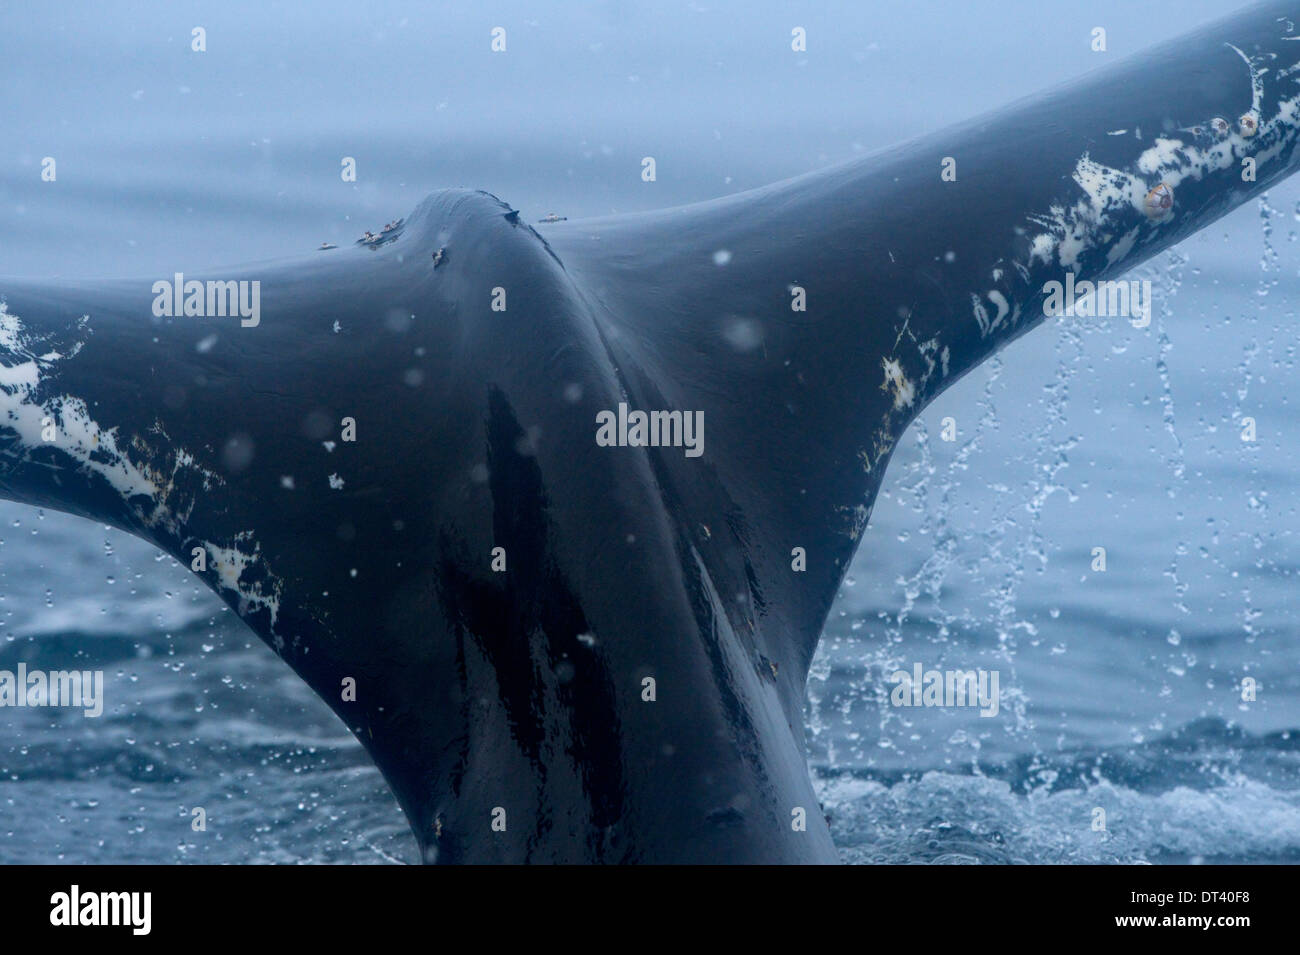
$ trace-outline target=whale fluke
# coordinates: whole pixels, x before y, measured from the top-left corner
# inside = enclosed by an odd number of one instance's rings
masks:
[[[108,282],[0,280],[0,496],[105,521],[147,539],[194,570],[325,699],[368,750],[393,789],[429,862],[835,862],[836,854],[805,765],[802,713],[807,670],[828,611],[863,532],[892,451],[907,426],[938,393],[1053,310],[1051,286],[1111,280],[1294,172],[1300,126],[1300,43],[1286,2],[1257,6],[1059,88],[849,164],[707,203],[648,214],[530,224],[518,210],[484,191],[447,190],[354,244],[255,269]]]

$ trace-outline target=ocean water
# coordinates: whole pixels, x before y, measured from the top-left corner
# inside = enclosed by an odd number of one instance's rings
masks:
[[[1300,862],[1300,434],[1292,398],[1300,285],[1300,184],[1291,180],[1132,274],[1152,281],[1155,309],[1149,329],[1105,319],[1052,319],[941,396],[902,440],[814,663],[807,710],[811,767],[845,862]],[[722,195],[832,164],[991,109],[1222,14],[1220,0],[954,3],[555,5],[313,4],[107,4],[85,9],[1,9],[0,276],[143,276],[280,257],[347,240],[404,213],[431,189],[467,184],[493,190],[532,218],[657,208]],[[0,502],[0,664],[105,670],[108,707],[100,720],[61,710],[0,710],[0,862],[416,862],[403,815],[357,743],[290,670],[182,567],[137,539],[79,519]],[[998,671],[1001,711],[891,707],[890,673],[922,667]],[[489,52],[491,27],[507,28],[507,53]],[[1108,29],[1109,52],[1089,50],[1092,27]],[[789,50],[792,27],[806,27],[809,52]],[[643,155],[657,157],[658,181],[639,180]],[[358,182],[341,181],[340,161],[357,159]],[[207,810],[207,832],[190,831],[194,806]],[[206,29],[207,52],[191,51],[191,30]],[[57,160],[56,182],[39,178],[45,156]],[[1257,681],[1257,699],[1242,702],[1242,679]],[[1241,441],[1244,418],[1255,419],[1257,440]],[[1106,548],[1106,571],[1092,570],[1095,547]]]

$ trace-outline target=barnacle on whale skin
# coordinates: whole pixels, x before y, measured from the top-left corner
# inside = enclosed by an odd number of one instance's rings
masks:
[[[1162,182],[1148,192],[1144,200],[1144,211],[1149,218],[1156,219],[1163,218],[1168,215],[1173,206],[1174,197],[1172,188],[1166,182]]]

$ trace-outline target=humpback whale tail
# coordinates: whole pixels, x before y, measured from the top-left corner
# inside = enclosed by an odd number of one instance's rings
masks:
[[[802,703],[806,673],[826,614],[863,531],[892,450],[910,421],[945,387],[1056,308],[1051,283],[1091,291],[1294,171],[1300,124],[1295,26],[1280,3],[1257,7],[1062,88],[849,165],[696,206],[645,215],[549,223],[541,235],[496,197],[463,189],[443,192],[353,247],[238,274],[88,284],[0,282],[0,495],[109,522],[148,539],[192,568],[329,703],[367,748],[391,784],[429,861],[833,861],[836,855],[803,762]]]

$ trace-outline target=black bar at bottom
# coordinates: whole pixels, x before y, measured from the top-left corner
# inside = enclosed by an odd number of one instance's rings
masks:
[[[712,935],[743,937],[781,927],[849,935],[891,928],[917,940],[1000,938],[1044,928],[1074,938],[1184,939],[1194,933],[1230,944],[1260,930],[1277,933],[1295,923],[1291,869],[1280,867],[860,867],[830,868],[626,869],[598,872],[573,867],[542,872],[521,868],[107,866],[103,867],[11,866],[4,871],[0,899],[7,942],[42,935],[135,942],[150,939],[209,943],[279,940],[337,946],[352,936],[374,943],[377,934],[394,931],[433,941],[458,927],[497,945],[504,930],[526,939],[580,937],[597,925],[614,929],[609,942],[646,933],[666,941],[707,923]]]

